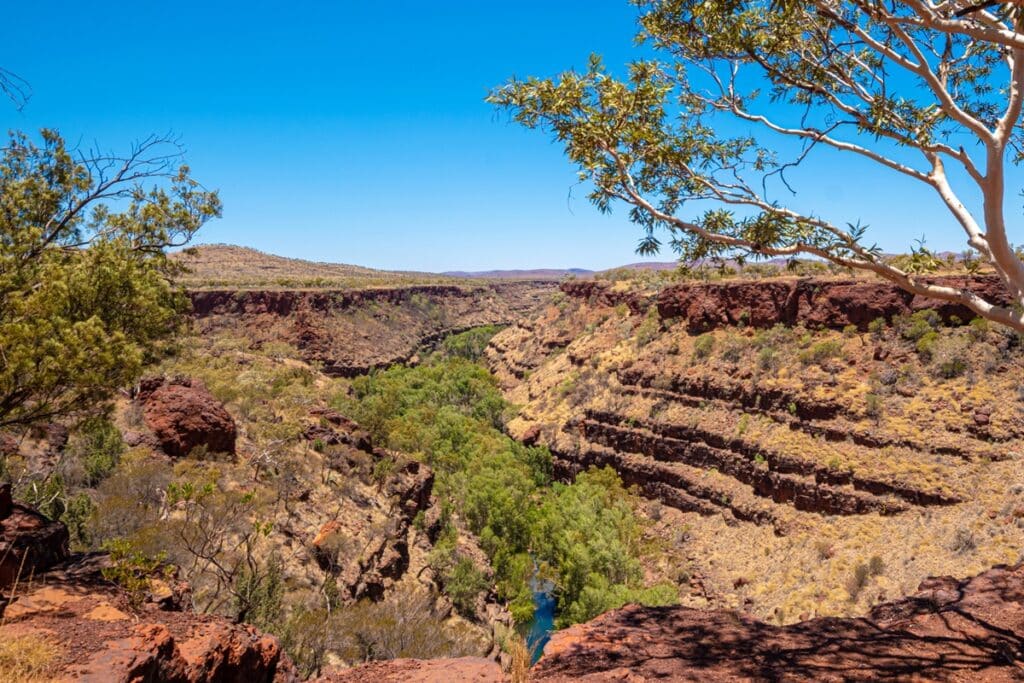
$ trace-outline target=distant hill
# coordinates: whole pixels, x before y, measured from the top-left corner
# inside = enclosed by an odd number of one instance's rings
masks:
[[[312,288],[330,287],[345,288],[417,284],[454,283],[460,281],[453,277],[430,273],[377,270],[349,264],[315,262],[272,255],[251,248],[231,245],[215,244],[199,246],[171,254],[171,258],[185,266],[189,271],[179,277],[179,281],[190,287],[212,288],[216,287],[247,288],[257,287]]]
[[[601,272],[624,269],[629,270],[646,270],[657,271],[672,270],[678,267],[678,262],[641,262],[628,264],[603,271],[597,271],[579,268],[553,269],[498,270],[482,271],[445,271],[442,275],[454,277],[460,277],[494,279],[561,279],[568,276],[583,277],[589,277]]]
[[[444,276],[463,278],[502,279],[549,279],[556,280],[568,276],[584,277],[593,275],[595,271],[578,268],[562,269],[495,270],[483,271],[447,271],[440,274]]]
[[[311,288],[334,287],[342,288],[418,284],[455,283],[471,280],[560,280],[568,277],[587,278],[600,272],[581,268],[514,269],[476,271],[449,271],[441,273],[378,270],[350,264],[319,262],[283,257],[236,245],[212,244],[198,246],[171,254],[171,258],[185,266],[189,271],[178,279],[191,288],[253,288],[258,287]],[[655,271],[671,270],[677,267],[677,262],[640,262],[625,265],[615,269]]]

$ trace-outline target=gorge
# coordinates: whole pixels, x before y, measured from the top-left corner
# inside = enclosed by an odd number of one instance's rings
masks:
[[[63,525],[7,512],[2,516],[3,636],[39,640],[57,652],[47,671],[80,675],[99,670],[171,680],[418,680],[521,677],[531,660],[514,624],[554,622],[560,627],[531,671],[532,680],[617,680],[625,675],[691,680],[898,678],[910,671],[929,681],[976,675],[1013,681],[1024,643],[1024,588],[1017,563],[1024,536],[1024,493],[1018,464],[1024,418],[1011,396],[1024,356],[1016,337],[871,281],[831,278],[670,284],[596,278],[555,282],[435,285],[337,291],[194,290],[193,335],[133,393],[119,400],[111,420],[124,444],[108,471],[86,476],[66,469],[70,453],[96,452],[99,432],[36,432],[6,447],[17,499],[39,506]],[[597,558],[601,545],[544,544],[575,528],[627,550],[637,564],[622,569]],[[399,613],[421,625],[396,649],[379,625]],[[146,578],[142,557],[167,552],[179,575]],[[64,491],[42,495],[36,472],[47,463],[61,473]],[[98,637],[75,643],[54,623],[90,623]],[[214,533],[230,542],[192,555],[196,533]],[[537,601],[535,565],[554,586],[553,602]],[[578,577],[568,569],[585,557],[600,578]],[[238,434],[223,442],[222,408]],[[239,615],[277,638],[230,623]],[[170,400],[201,407],[183,418]],[[109,545],[114,538],[131,538],[131,549]],[[222,576],[203,556],[234,570]],[[965,344],[983,353],[966,359]]]

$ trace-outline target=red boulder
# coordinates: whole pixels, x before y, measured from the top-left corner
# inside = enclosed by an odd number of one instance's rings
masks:
[[[170,380],[143,380],[137,397],[142,402],[144,421],[156,437],[161,448],[169,455],[176,457],[186,457],[195,447],[206,447],[209,451],[234,454],[237,431],[234,421],[221,402],[214,398],[202,383],[196,380],[178,378]]]

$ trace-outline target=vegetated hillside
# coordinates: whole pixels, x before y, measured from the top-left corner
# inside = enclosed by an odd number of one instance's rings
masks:
[[[387,271],[346,264],[314,262],[277,256],[249,248],[231,245],[201,245],[171,255],[188,270],[177,279],[190,289],[205,288],[352,288],[420,284],[450,283],[457,282],[456,278],[430,273]]]
[[[257,346],[265,343],[286,342],[298,348],[304,360],[319,363],[329,375],[351,376],[412,359],[420,348],[437,342],[446,335],[485,325],[506,325],[537,312],[557,286],[554,282],[522,281],[518,282],[448,285],[416,285],[339,290],[299,291],[287,290],[194,290],[190,292],[196,329],[204,335],[227,331],[244,336]]]
[[[487,355],[510,400],[523,408],[508,428],[518,439],[550,446],[558,475],[568,478],[592,465],[610,465],[652,501],[651,515],[662,518],[663,542],[689,558],[679,575],[689,576],[694,590],[684,604],[736,608],[780,624],[814,616],[864,613],[873,604],[911,593],[927,575],[973,575],[996,564],[1019,561],[1024,537],[1024,411],[1018,382],[1024,370],[1020,336],[969,317],[969,312],[921,300],[878,280],[782,279],[754,282],[686,283],[654,289],[634,289],[629,282],[566,282],[555,302],[533,321],[508,328],[493,339]],[[955,280],[959,284],[998,293],[1001,284],[992,277]]]

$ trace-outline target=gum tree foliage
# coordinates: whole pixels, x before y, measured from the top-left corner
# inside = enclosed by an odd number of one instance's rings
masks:
[[[167,247],[186,244],[203,223],[221,213],[217,193],[204,190],[190,176],[188,167],[178,165],[182,151],[173,141],[155,136],[136,144],[126,155],[98,153],[85,154],[69,149],[58,133],[44,129],[36,140],[22,133],[12,133],[0,154],[0,428],[11,428],[94,411],[119,387],[131,382],[177,328],[188,299],[170,280],[176,270],[164,252]]]
[[[915,0],[632,0],[640,8],[640,36],[661,57],[632,63],[624,80],[613,77],[595,56],[584,73],[567,72],[554,79],[514,79],[488,96],[522,125],[551,132],[593,188],[588,198],[604,212],[618,201],[630,206],[630,218],[645,231],[638,251],[654,253],[665,230],[671,247],[684,259],[817,256],[840,266],[871,271],[912,292],[962,304],[984,317],[1024,331],[1024,265],[1011,244],[1004,207],[1008,200],[1007,169],[1023,159],[1021,112],[1024,101],[1024,35],[1017,3]],[[786,187],[785,171],[822,147],[868,159],[891,174],[928,187],[964,231],[969,249],[997,272],[1013,302],[1005,307],[964,289],[936,284],[921,275],[937,268],[939,260],[922,245],[900,266],[887,262],[877,247],[866,244],[863,225],[839,225],[821,216],[788,208],[769,188]],[[796,140],[799,151],[783,160],[767,144],[778,137]],[[714,129],[725,118],[738,119],[749,133],[727,136]]]

